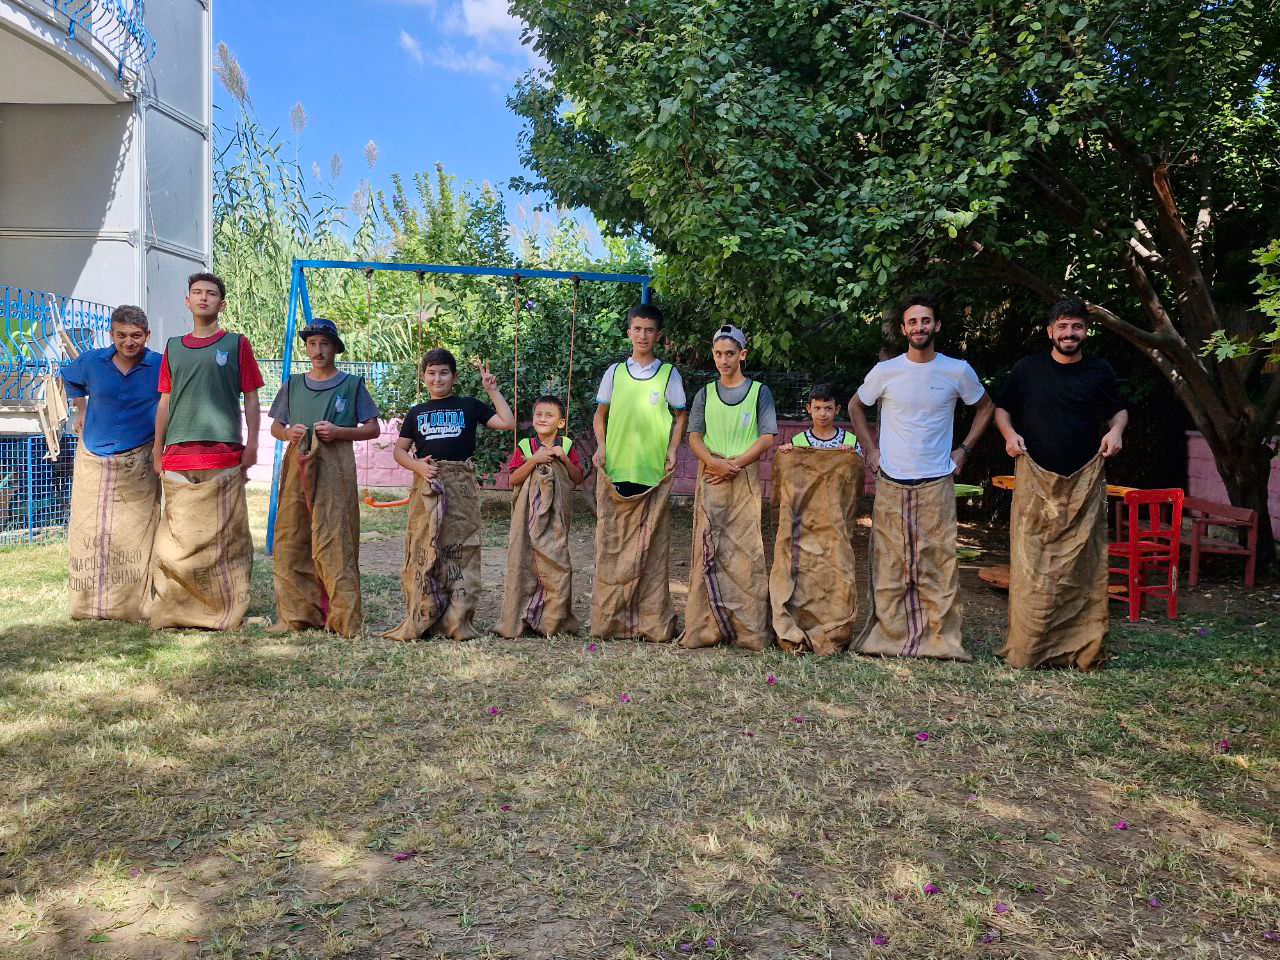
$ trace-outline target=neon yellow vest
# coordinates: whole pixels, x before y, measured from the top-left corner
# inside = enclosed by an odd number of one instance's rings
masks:
[[[666,399],[666,391],[674,367],[663,362],[653,377],[641,381],[632,376],[624,360],[615,365],[613,377],[613,389],[606,422],[605,473],[615,483],[634,483],[652,487],[661,482],[665,474],[667,450],[674,418]]]
[[[716,455],[727,458],[735,457],[747,450],[760,437],[757,413],[758,399],[761,386],[760,382],[754,380],[742,401],[733,405],[726,404],[719,397],[718,382],[706,386],[705,417],[706,429],[704,441],[709,450]]]
[[[533,456],[531,438],[526,438],[518,442],[518,447],[526,461]],[[561,436],[557,438],[558,443],[567,453],[573,448],[573,439]]]
[[[812,445],[808,437],[809,431],[804,431],[794,436],[790,441],[793,447],[810,448]],[[856,436],[851,432],[838,427],[837,429],[842,431],[841,441],[841,445],[851,447],[856,447],[857,443]]]

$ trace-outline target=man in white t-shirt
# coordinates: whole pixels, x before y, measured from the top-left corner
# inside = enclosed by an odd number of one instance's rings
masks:
[[[940,329],[934,299],[921,295],[911,297],[903,307],[902,332],[909,344],[906,353],[875,365],[849,403],[850,419],[863,448],[866,468],[877,480],[872,537],[872,570],[876,623],[858,649],[865,653],[971,660],[961,642],[961,606],[958,599],[954,476],[958,474],[994,415],[994,405],[969,363],[938,353],[933,342]],[[952,450],[956,401],[977,407],[972,425],[962,444]],[[880,405],[878,441],[872,434],[863,408]]]

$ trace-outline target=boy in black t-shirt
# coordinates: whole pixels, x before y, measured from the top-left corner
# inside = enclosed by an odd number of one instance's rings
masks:
[[[481,380],[492,406],[471,397],[455,397],[456,359],[448,350],[437,348],[425,353],[418,371],[431,399],[411,407],[405,417],[393,452],[396,462],[415,475],[410,496],[405,565],[402,582],[407,604],[406,620],[387,637],[413,641],[437,632],[461,641],[480,635],[472,622],[481,585],[479,496],[473,466],[468,462],[475,451],[477,426],[483,424],[489,429],[514,430],[515,418],[486,362],[480,366]]]

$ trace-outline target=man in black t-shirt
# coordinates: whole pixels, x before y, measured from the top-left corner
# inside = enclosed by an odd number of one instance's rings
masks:
[[[1117,393],[1115,372],[1104,359],[1084,356],[1083,347],[1088,328],[1087,308],[1082,302],[1067,300],[1054,306],[1046,330],[1052,345],[1051,351],[1026,357],[1016,363],[998,401],[994,422],[1004,437],[1008,454],[1015,458],[1027,453],[1041,467],[1063,476],[1074,474],[1100,452],[1106,460],[1121,450],[1129,415]]]
[[[998,402],[995,421],[1017,466],[1010,529],[1009,624],[1006,643],[998,653],[1015,667],[1059,666],[1089,669],[1099,664],[1108,627],[1105,461],[1120,451],[1129,416],[1117,392],[1115,373],[1105,360],[1084,356],[1083,347],[1088,330],[1088,308],[1083,302],[1067,300],[1053,306],[1047,327],[1052,350],[1018,361]]]

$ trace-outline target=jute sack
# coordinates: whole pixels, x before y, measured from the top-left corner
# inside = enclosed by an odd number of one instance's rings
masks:
[[[241,468],[234,467],[224,471],[167,471],[163,477],[164,510],[154,549],[152,597],[150,616],[151,627],[195,627],[222,630],[238,629],[249,606],[253,552],[245,495],[245,480]]]
[[[641,637],[651,642],[670,642],[676,633],[676,617],[670,595],[669,573],[670,533],[670,514],[669,503],[672,475],[668,474],[658,485],[632,497],[621,496],[602,470],[597,473],[597,512],[595,574],[592,600],[591,635],[603,637]]]
[[[725,643],[753,651],[763,650],[774,641],[769,612],[768,580],[761,527],[762,493],[758,462],[750,464],[728,481],[710,484],[705,468],[700,465],[695,494],[692,559],[684,632],[678,642],[684,648],[700,648]]]
[[[402,585],[407,607],[406,619],[385,637],[408,641],[438,635],[464,641],[481,635],[473,623],[482,583],[481,562],[482,535],[480,502],[473,464],[469,462],[440,461],[438,478],[429,482],[416,475],[411,488]]]
[[[536,466],[516,493],[509,539],[506,581],[502,612],[496,631],[501,636],[514,638],[528,631],[544,636],[562,633],[576,633],[580,628],[572,609],[572,574],[569,541],[573,486],[564,463],[554,461]]]
[[[150,444],[109,457],[97,457],[82,444],[77,450],[74,467],[68,546],[69,558],[69,606],[71,619],[104,619],[139,622],[146,619],[151,582],[152,551],[160,515],[160,479],[153,471]]]
[[[858,502],[863,483],[863,460],[851,449],[793,448],[779,453],[772,462],[772,491],[776,536],[769,584],[774,628],[781,646],[792,653],[809,652],[826,655],[844,652],[853,640],[857,625],[858,597],[854,543]]]
[[[1060,666],[1088,669],[1099,660],[1108,630],[1107,505],[1103,458],[1099,454],[1069,478],[1041,468],[1027,454],[1016,459],[1010,540],[1009,624],[1006,645],[997,653],[1015,667]]]
[[[277,629],[325,628],[347,638],[358,636],[363,626],[359,566],[359,496],[355,458],[351,441],[322,442],[309,430],[302,441],[287,445],[281,467],[274,547],[274,579],[278,616]]]
[[[962,606],[958,596],[959,576],[956,554],[957,529],[954,484],[950,476],[919,485],[898,484],[881,473],[877,478],[873,520],[871,569],[875,619],[866,637],[855,647],[859,653],[971,660],[961,641]]]

